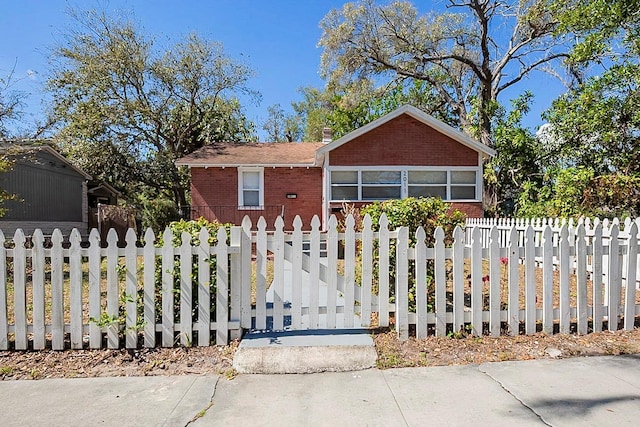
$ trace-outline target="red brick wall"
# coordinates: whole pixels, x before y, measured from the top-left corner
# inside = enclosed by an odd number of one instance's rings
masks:
[[[210,220],[216,218],[222,222],[240,223],[244,215],[249,215],[255,227],[259,216],[265,216],[269,229],[273,229],[273,223],[281,211],[280,207],[284,205],[284,213],[285,229],[292,229],[292,223],[295,215],[300,215],[305,229],[309,229],[311,220],[315,213],[321,220],[322,206],[322,168],[280,168],[264,167],[264,203],[266,208],[264,211],[238,210],[238,170],[234,167],[219,168],[212,167],[208,168],[191,168],[191,194],[192,218],[203,216]],[[289,193],[294,193],[298,196],[291,200],[285,196]],[[208,209],[204,206],[225,207],[225,208]]]
[[[478,153],[470,148],[446,136],[408,115],[402,115],[331,151],[329,156],[331,165],[352,166],[396,165],[435,166],[478,166]]]

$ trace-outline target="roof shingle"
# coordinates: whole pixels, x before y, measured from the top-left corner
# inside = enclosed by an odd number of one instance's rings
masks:
[[[176,162],[177,165],[196,166],[224,166],[228,165],[241,166],[258,165],[315,166],[316,150],[324,145],[320,143],[299,142],[301,143],[217,143],[203,147],[188,155],[183,157]]]

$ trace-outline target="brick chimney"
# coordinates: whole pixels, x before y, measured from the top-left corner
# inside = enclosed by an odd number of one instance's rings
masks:
[[[327,127],[324,127],[322,131],[322,143],[326,144],[332,142],[332,137],[333,133],[331,128]]]

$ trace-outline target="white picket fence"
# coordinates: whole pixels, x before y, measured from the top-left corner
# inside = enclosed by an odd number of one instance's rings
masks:
[[[163,232],[163,245],[157,248],[152,230],[146,231],[142,247],[131,229],[127,234],[125,248],[118,248],[116,232],[110,231],[104,249],[96,229],[90,233],[88,244],[82,244],[80,234],[74,230],[66,245],[59,230],[52,235],[50,247],[38,230],[25,246],[26,236],[18,229],[9,245],[0,231],[0,350],[13,349],[43,349],[50,344],[53,349],[103,348],[173,346],[224,344],[248,329],[307,329],[370,326],[372,318],[382,327],[394,324],[400,339],[407,339],[412,324],[419,339],[432,332],[441,337],[464,326],[475,334],[518,334],[522,325],[526,334],[535,333],[539,325],[545,333],[553,333],[557,324],[561,333],[594,331],[618,329],[621,318],[625,329],[631,329],[640,310],[638,291],[625,283],[636,283],[638,262],[638,225],[633,221],[621,232],[617,223],[570,227],[568,223],[555,229],[551,226],[517,225],[456,228],[451,245],[446,245],[443,229],[436,229],[433,248],[425,245],[425,230],[418,229],[413,244],[406,226],[390,231],[384,215],[376,228],[366,216],[361,231],[356,231],[353,217],[347,217],[343,231],[332,215],[324,232],[316,216],[307,232],[297,216],[293,231],[286,231],[280,217],[269,232],[263,217],[254,229],[248,217],[228,235],[222,227],[217,233],[217,243],[210,246],[207,230],[200,231],[198,246],[193,245],[189,233],[182,233],[180,247],[174,247],[171,230]],[[268,266],[273,262],[273,282],[268,284]],[[210,294],[212,274],[216,282],[216,294]],[[217,260],[215,272],[210,271],[211,259]],[[179,290],[179,304],[175,305],[175,291]],[[191,277],[197,264],[197,278]],[[290,295],[284,288],[291,283]]]

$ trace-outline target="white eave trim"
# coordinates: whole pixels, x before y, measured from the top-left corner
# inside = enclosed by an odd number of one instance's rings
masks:
[[[492,148],[488,147],[473,139],[464,133],[454,128],[424,112],[410,105],[405,105],[377,119],[370,123],[357,129],[346,135],[318,149],[317,153],[321,155],[334,149],[402,115],[407,114],[414,118],[431,127],[437,131],[468,147],[482,154],[484,157],[495,156],[496,152]]]
[[[187,166],[191,168],[217,168],[215,167],[224,168],[248,167],[281,168],[298,168],[321,167],[313,163],[305,164],[260,164],[256,163],[230,164],[221,164],[199,163],[195,163],[175,161],[176,166]]]

